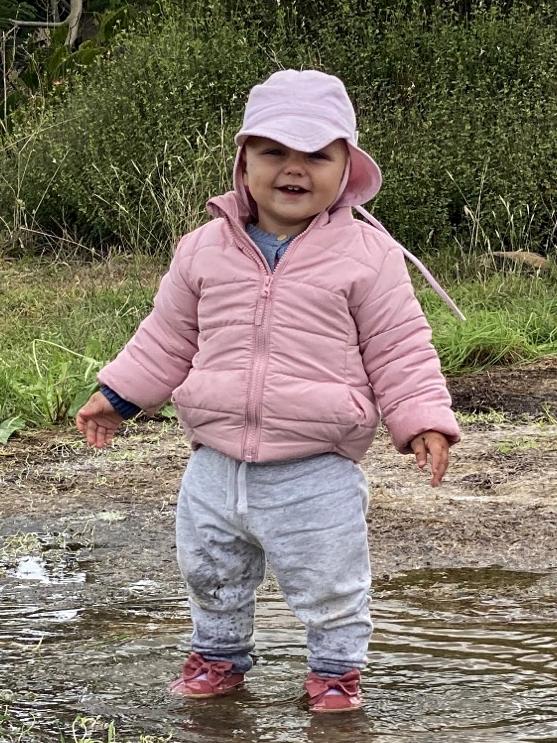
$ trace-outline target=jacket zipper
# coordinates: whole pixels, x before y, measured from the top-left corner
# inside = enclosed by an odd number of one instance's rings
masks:
[[[268,337],[264,327],[264,321],[269,301],[272,276],[266,275],[258,300],[254,319],[255,329],[255,340],[251,379],[247,402],[247,422],[243,460],[250,462],[256,458],[256,447],[257,435],[261,426],[261,408],[262,388],[264,379],[263,370],[266,362]]]
[[[242,460],[249,462],[257,461],[258,438],[261,428],[262,416],[261,411],[265,368],[268,354],[268,343],[270,334],[267,325],[268,308],[270,303],[272,284],[275,277],[282,272],[292,253],[293,247],[298,244],[311,228],[315,220],[313,220],[304,232],[294,238],[283,257],[276,266],[274,273],[270,271],[264,259],[260,257],[259,252],[250,245],[250,239],[242,240],[243,244],[249,247],[249,254],[261,265],[266,274],[258,297],[254,319],[255,333],[253,360],[247,394],[246,413],[246,428],[244,433],[242,449]]]
[[[249,237],[243,230],[239,230],[232,224],[233,230],[240,236],[239,249],[250,256],[258,265],[265,275],[257,300],[254,321],[254,342],[253,361],[251,367],[247,393],[246,410],[246,419],[241,450],[241,459],[249,462],[254,460],[254,454],[249,450],[254,448],[253,442],[258,425],[257,406],[254,393],[256,378],[260,366],[265,360],[261,358],[264,348],[264,334],[262,326],[269,295],[272,278],[272,274],[265,260],[254,243],[253,246]]]

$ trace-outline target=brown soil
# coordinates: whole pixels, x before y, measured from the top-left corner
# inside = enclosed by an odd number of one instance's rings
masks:
[[[503,410],[511,417],[527,415],[537,417],[551,416],[557,419],[557,357],[553,356],[533,363],[507,367],[496,367],[488,371],[465,375],[449,380],[449,386],[453,399],[454,408],[462,412],[486,412],[490,410]]]
[[[446,567],[496,564],[519,569],[537,569],[557,565],[557,425],[556,416],[557,365],[554,358],[531,366],[497,370],[452,380],[451,389],[457,407],[466,411],[506,410],[513,419],[499,423],[477,421],[463,424],[463,441],[453,449],[450,468],[443,486],[430,489],[427,476],[417,470],[412,458],[399,456],[382,430],[363,463],[370,481],[371,504],[369,514],[372,557],[376,574],[382,575],[421,566]],[[128,425],[111,450],[98,452],[87,449],[73,430],[25,433],[0,449],[0,537],[20,532],[63,533],[68,542],[90,540],[95,560],[110,560],[111,569],[141,575],[150,574],[154,562],[173,561],[173,515],[180,478],[189,452],[181,431],[173,421],[147,421]]]

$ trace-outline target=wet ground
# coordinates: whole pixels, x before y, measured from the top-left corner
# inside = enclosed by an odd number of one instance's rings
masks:
[[[166,696],[167,682],[176,675],[186,652],[190,613],[175,562],[173,523],[177,487],[188,453],[181,434],[172,420],[130,424],[110,452],[87,451],[72,431],[43,432],[14,439],[0,454],[0,742],[125,741],[185,741],[195,743],[238,741],[346,742],[557,741],[557,422],[550,406],[556,389],[538,367],[523,376],[522,394],[509,394],[509,409],[503,414],[501,378],[497,390],[500,409],[463,423],[463,443],[455,448],[445,485],[432,491],[409,457],[397,456],[383,431],[364,462],[370,483],[370,540],[374,574],[373,611],[376,627],[364,681],[366,703],[363,712],[323,719],[310,716],[299,693],[305,672],[304,636],[269,576],[260,592],[257,621],[259,661],[241,695],[212,702],[183,703]],[[490,381],[477,376],[452,385],[455,399],[461,394],[461,408],[485,391],[483,412],[489,409]],[[535,407],[539,373],[547,386]],[[106,728],[113,721],[117,734]]]

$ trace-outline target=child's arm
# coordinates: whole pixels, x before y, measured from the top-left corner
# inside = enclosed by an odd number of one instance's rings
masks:
[[[373,243],[369,249],[376,252],[378,241],[384,258],[372,286],[367,276],[367,286],[359,282],[355,294],[352,311],[358,330],[360,352],[369,381],[396,448],[402,453],[415,452],[418,466],[425,466],[428,452],[432,457],[434,470],[432,484],[438,484],[446,468],[448,447],[459,440],[459,429],[451,407],[451,401],[436,352],[431,343],[431,329],[415,296],[400,248],[381,235],[372,233]]]
[[[193,255],[192,235],[187,235],[180,242],[169,269],[161,281],[154,303],[153,309],[118,356],[98,373],[98,381],[107,386],[125,400],[136,405],[141,409],[156,409],[169,398],[173,390],[184,381],[190,369],[192,359],[197,350],[197,311],[198,297],[189,280],[189,270]],[[92,431],[95,421],[102,421],[108,416],[113,424],[118,416],[118,424],[112,429],[100,422],[100,428],[106,427],[106,437],[101,445],[109,443],[113,433],[123,418],[100,392],[95,394],[78,414],[76,421],[79,429],[85,434],[92,445],[98,446],[104,432]]]

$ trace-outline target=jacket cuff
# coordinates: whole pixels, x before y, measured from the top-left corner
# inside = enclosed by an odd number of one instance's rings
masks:
[[[405,405],[403,409],[388,417],[385,421],[394,444],[398,451],[403,454],[413,453],[410,444],[415,437],[429,430],[435,431],[444,435],[451,446],[460,440],[460,434],[459,427],[452,410],[448,407],[440,407],[434,404],[421,406],[411,405]]]
[[[131,418],[138,414],[141,410],[141,408],[119,396],[116,392],[106,385],[100,385],[100,391],[106,398],[120,415],[125,419]]]

